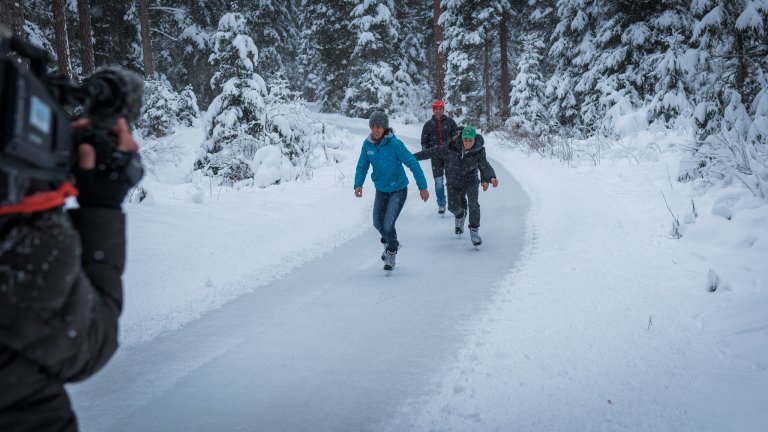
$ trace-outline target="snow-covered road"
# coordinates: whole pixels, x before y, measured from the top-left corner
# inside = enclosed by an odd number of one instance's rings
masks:
[[[102,373],[84,383],[69,386],[83,431],[339,431],[414,432],[567,431],[765,431],[766,382],[765,243],[759,238],[767,219],[762,207],[724,191],[738,217],[731,222],[712,209],[724,201],[670,181],[669,169],[677,163],[673,136],[653,136],[660,159],[641,164],[627,163],[622,150],[605,165],[571,164],[519,152],[494,133],[487,137],[488,154],[501,181],[500,187],[481,194],[483,247],[475,252],[466,235],[459,239],[452,233],[452,217],[439,218],[433,198],[422,204],[413,186],[398,227],[403,245],[394,274],[386,278],[379,259],[381,248],[370,221],[374,190],[368,180],[362,200],[353,197],[351,177],[368,120],[313,113],[328,124],[329,137],[345,144],[333,156],[338,163],[314,170],[311,180],[287,182],[266,188],[217,188],[184,180],[203,133],[191,128],[170,139],[190,145],[176,172],[163,170],[164,180],[147,184],[156,204],[129,205],[129,264],[126,276],[126,307],[121,320],[121,348]],[[692,207],[694,201],[700,215],[683,214],[685,239],[670,239],[670,215]],[[396,133],[413,150],[417,150],[421,126],[395,124]],[[707,277],[712,268],[723,276],[723,286],[714,293],[707,290]]]
[[[274,282],[236,300],[177,331],[119,351],[106,370],[75,390],[76,407],[83,431],[371,431],[394,415],[404,402],[427,394],[432,372],[455,359],[467,323],[487,306],[496,287],[513,266],[522,248],[528,198],[509,173],[497,164],[496,170],[504,186],[481,193],[483,246],[476,252],[465,233],[460,238],[453,234],[453,217],[438,217],[433,197],[427,204],[421,202],[413,186],[397,226],[402,245],[395,271],[387,278],[382,268],[378,235],[371,229]]]

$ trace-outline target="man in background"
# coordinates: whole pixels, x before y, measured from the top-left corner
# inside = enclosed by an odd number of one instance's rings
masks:
[[[434,147],[447,145],[458,131],[458,127],[454,120],[445,115],[445,107],[443,101],[437,100],[432,104],[433,114],[432,118],[424,124],[421,136],[421,142],[422,150],[427,150]],[[431,161],[433,174],[435,185],[435,190],[439,214],[444,214],[446,207],[446,199],[444,177],[445,168],[443,159],[439,157],[434,157]]]

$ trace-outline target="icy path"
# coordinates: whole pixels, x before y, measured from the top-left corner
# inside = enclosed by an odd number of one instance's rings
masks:
[[[483,221],[481,230],[485,243],[479,252],[473,249],[466,234],[458,238],[453,233],[453,217],[438,217],[433,196],[427,204],[421,203],[413,186],[398,224],[398,233],[403,245],[394,274],[386,278],[379,258],[381,247],[373,228],[284,277],[241,298],[180,329],[146,343],[120,350],[104,372],[74,390],[74,400],[83,431],[371,431],[390,419],[406,401],[428,394],[432,372],[454,359],[464,336],[464,325],[488,306],[496,287],[513,266],[521,250],[528,197],[506,170],[495,164],[503,187],[481,194]]]

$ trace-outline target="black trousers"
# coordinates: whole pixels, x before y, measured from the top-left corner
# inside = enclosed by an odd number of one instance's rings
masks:
[[[469,211],[469,222],[468,226],[471,228],[478,228],[480,225],[479,181],[464,184],[460,186],[447,185],[448,197],[448,210],[458,218],[463,216],[465,211]]]

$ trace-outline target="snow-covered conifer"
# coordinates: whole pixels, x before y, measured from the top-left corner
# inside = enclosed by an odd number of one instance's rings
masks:
[[[297,71],[296,62],[299,45],[298,11],[293,1],[260,0],[249,4],[244,8],[244,14],[251,30],[251,35],[259,51],[259,60],[257,72],[267,80],[280,75],[288,79],[290,83],[298,85],[299,76]]]
[[[308,43],[302,52],[310,56],[304,61],[312,66],[306,71],[308,75],[313,77],[308,81],[307,86],[316,86],[304,90],[305,94],[315,94],[315,100],[321,104],[321,109],[326,112],[334,112],[340,110],[349,78],[349,62],[356,43],[355,36],[351,31],[348,25],[348,20],[356,2],[349,0],[338,0],[331,2],[320,0],[302,0],[304,34]]]
[[[546,98],[545,94],[546,86],[541,70],[542,58],[542,52],[545,46],[538,33],[529,33],[524,35],[521,53],[518,59],[518,66],[517,73],[511,85],[510,100],[510,117],[507,124],[527,133],[538,135],[543,132],[548,122],[546,108],[544,104]]]
[[[650,99],[648,106],[649,120],[669,123],[681,118],[689,119],[693,112],[695,91],[692,83],[696,66],[696,54],[689,45],[692,17],[686,0],[669,0],[664,9],[655,11],[648,19],[649,40],[646,46],[647,53],[638,71],[643,80],[636,80],[647,84],[640,88],[649,88],[653,85],[652,90],[643,95],[644,99]]]
[[[211,81],[212,87],[220,92],[208,109],[208,123],[206,127],[206,139],[202,148],[202,153],[195,165],[195,169],[202,170],[207,174],[219,176],[231,181],[237,181],[254,176],[247,162],[252,159],[257,149],[264,145],[264,126],[266,110],[264,99],[267,93],[266,84],[260,75],[255,72],[258,58],[257,49],[249,33],[245,18],[240,13],[228,13],[221,18],[217,33],[213,36],[214,52],[208,60],[218,68]]]
[[[400,29],[397,45],[397,59],[392,86],[392,117],[407,123],[416,123],[422,120],[422,113],[428,108],[430,97],[430,92],[427,73],[428,69],[426,60],[424,28],[430,26],[431,8],[420,8],[404,4],[397,6],[397,17]],[[422,9],[430,13],[426,15]]]
[[[768,14],[768,0],[695,0],[690,4],[695,20],[692,32],[692,38],[698,57],[695,84],[697,89],[696,106],[694,116],[697,127],[697,145],[691,152],[688,162],[681,165],[680,179],[687,180],[699,177],[705,172],[717,168],[719,161],[730,167],[737,163],[730,148],[734,134],[739,128],[734,129],[732,125],[760,123],[759,107],[764,99],[760,96],[766,87],[765,78],[768,68],[765,39],[766,32],[765,25]],[[746,146],[756,145],[765,147],[765,140],[761,143],[747,140]]]
[[[163,76],[157,79],[145,81],[144,90],[144,101],[141,114],[135,125],[143,130],[144,137],[162,137],[171,133],[174,126],[177,122],[179,107],[178,95],[173,90],[169,81]]]
[[[177,117],[180,123],[185,126],[193,126],[200,115],[196,96],[192,89],[191,85],[187,85],[179,94],[177,106]]]
[[[350,31],[357,37],[356,44],[350,60],[350,78],[341,107],[344,114],[354,117],[368,117],[374,110],[392,111],[392,84],[397,62],[398,23],[393,14],[394,9],[393,0],[363,0],[352,10],[352,19],[349,25]]]
[[[474,117],[483,111],[483,88],[482,83],[483,61],[483,55],[487,29],[484,20],[490,16],[487,5],[479,0],[443,0],[444,11],[441,15],[440,22],[444,30],[442,48],[446,55],[446,73],[445,77],[446,99],[451,110],[458,116],[466,116]]]

